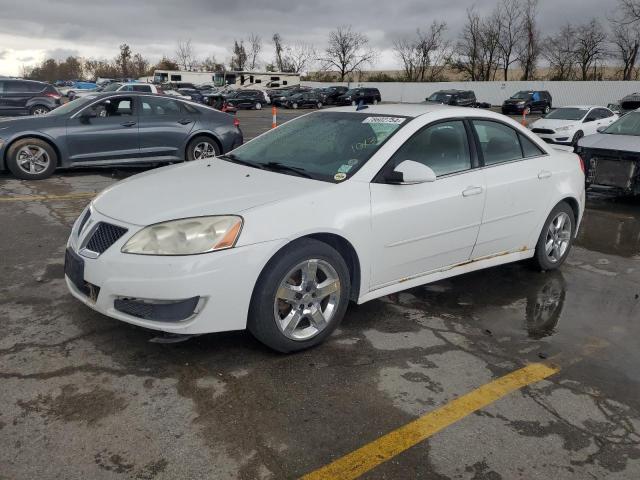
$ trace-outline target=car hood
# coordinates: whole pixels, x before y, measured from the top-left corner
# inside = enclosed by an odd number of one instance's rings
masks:
[[[573,126],[577,125],[578,121],[572,120],[547,119],[546,119],[539,119],[531,124],[532,128],[557,129],[557,128],[569,126]]]
[[[509,98],[511,99],[506,99],[504,102],[504,104],[517,104],[521,102],[525,103],[528,101],[524,99],[513,99]]]
[[[196,161],[155,169],[117,183],[102,192],[93,202],[93,208],[104,215],[128,223],[143,226],[169,220],[198,216],[232,214],[238,214],[249,209],[285,199],[289,201],[295,196],[331,187],[330,183],[248,167],[217,159],[209,161]]]
[[[578,145],[584,148],[611,150],[634,152],[640,152],[640,136],[625,135],[605,134],[598,133],[593,135],[586,136],[579,140]]]
[[[18,131],[26,131],[37,130],[44,127],[50,127],[59,121],[60,117],[44,115],[42,116],[30,116],[18,117],[0,118],[0,137],[1,139],[4,133]]]

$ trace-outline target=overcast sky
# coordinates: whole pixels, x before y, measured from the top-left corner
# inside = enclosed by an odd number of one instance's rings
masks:
[[[347,24],[367,35],[380,54],[375,69],[391,69],[399,67],[390,47],[394,39],[412,32],[417,28],[426,28],[433,20],[446,21],[449,27],[448,35],[454,40],[465,21],[465,9],[473,3],[465,0],[343,0],[339,2],[325,2],[298,0],[104,0],[100,1],[86,0],[0,0],[0,75],[18,75],[22,65],[31,65],[47,57],[64,58],[69,55],[78,55],[89,58],[114,58],[119,44],[125,42],[154,62],[164,54],[173,56],[177,41],[191,39],[196,53],[200,57],[214,55],[218,61],[228,62],[233,40],[245,38],[253,31],[264,39],[262,61],[273,61],[273,46],[270,40],[274,32],[279,32],[285,42],[303,41],[314,44],[319,50],[325,46],[328,33],[338,25]],[[567,22],[581,23],[595,17],[606,23],[606,16],[615,9],[616,0],[539,0],[539,23],[543,34],[551,33]],[[479,13],[490,13],[498,0],[475,0]]]

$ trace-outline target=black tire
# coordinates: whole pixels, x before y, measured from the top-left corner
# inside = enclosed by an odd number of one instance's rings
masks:
[[[298,109],[298,103],[295,102],[291,104],[292,109]]]
[[[257,339],[269,347],[279,352],[286,353],[307,349],[324,341],[339,324],[344,316],[349,302],[350,290],[350,277],[348,268],[344,259],[337,251],[327,244],[314,239],[301,239],[286,246],[269,261],[263,270],[255,286],[250,305],[248,319],[248,329]],[[326,262],[334,269],[338,276],[340,296],[334,312],[325,327],[310,338],[301,340],[292,339],[286,336],[278,325],[274,311],[276,295],[280,285],[292,269],[302,262],[310,259],[318,259]]]
[[[35,105],[31,107],[29,111],[31,115],[44,115],[49,112],[51,111],[51,109],[45,105]]]
[[[584,137],[584,135],[583,131],[579,130],[574,135],[571,142],[571,145],[575,147],[576,146],[577,146],[579,140]]]
[[[261,102],[256,102],[254,106],[254,107],[256,110],[260,110],[262,109],[262,105]]]
[[[222,153],[220,148],[217,142],[210,137],[200,135],[202,136],[197,136],[192,139],[187,146],[185,159],[188,161],[207,159],[220,155]],[[202,157],[196,152],[196,148],[202,144],[211,145],[212,150],[207,150],[209,156]]]
[[[54,148],[47,142],[37,138],[26,138],[17,141],[10,146],[7,152],[7,167],[15,177],[26,180],[40,180],[50,177],[56,169],[58,162],[58,157]],[[34,173],[29,173],[25,168],[20,166],[22,162],[19,161],[22,155],[21,151],[26,148],[30,151],[35,151],[41,148],[46,154],[47,158],[46,167],[42,168],[36,164]]]
[[[550,111],[550,106],[548,105],[547,104],[544,108],[543,112],[545,115],[549,113]]]
[[[562,201],[554,207],[545,222],[536,245],[534,256],[531,261],[535,268],[543,271],[554,270],[560,267],[569,255],[574,240],[576,223],[574,213],[571,207],[566,202]],[[562,213],[566,214],[570,223],[570,230],[567,247],[563,254],[553,262],[546,251],[546,245],[549,240],[548,236],[551,223]]]
[[[316,106],[318,109],[322,108],[323,105],[322,102],[318,102],[316,105]]]

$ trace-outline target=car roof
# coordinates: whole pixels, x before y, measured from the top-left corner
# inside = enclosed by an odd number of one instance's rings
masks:
[[[558,108],[558,109],[565,108],[587,109],[598,108],[607,108],[607,107],[596,105],[565,105],[567,106],[559,107]]]
[[[484,109],[480,109],[445,105],[437,104],[428,104],[388,104],[368,105],[366,109],[357,110],[354,106],[330,108],[322,111],[362,113],[376,115],[397,115],[415,118],[422,115],[434,113],[450,113],[454,116],[459,117],[484,117],[500,119],[505,119],[504,115]]]

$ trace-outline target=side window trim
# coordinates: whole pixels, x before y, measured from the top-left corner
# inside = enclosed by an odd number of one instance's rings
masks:
[[[498,119],[478,117],[469,117],[467,120],[471,125],[478,155],[480,162],[479,168],[489,168],[536,158],[547,156],[550,154],[536,144],[536,142],[532,142],[543,152],[540,155],[525,157],[520,136],[525,134],[518,131],[510,125]],[[475,121],[489,121],[503,125],[515,131],[517,135],[523,157],[522,158],[499,163],[488,165],[485,164],[484,159],[484,155],[482,151],[481,144],[476,130],[471,123]]]
[[[415,132],[401,145],[396,149],[386,162],[376,174],[371,181],[371,183],[379,183],[386,184],[385,177],[391,167],[394,156],[402,147],[428,128],[435,126],[441,123],[446,123],[456,121],[462,122],[466,134],[470,157],[471,167],[470,169],[437,176],[437,179],[446,178],[450,176],[458,175],[466,173],[481,167],[478,154],[475,143],[470,136],[470,127],[473,131],[473,127],[469,125],[467,117],[447,117],[449,118],[439,119],[429,123],[421,127]]]

